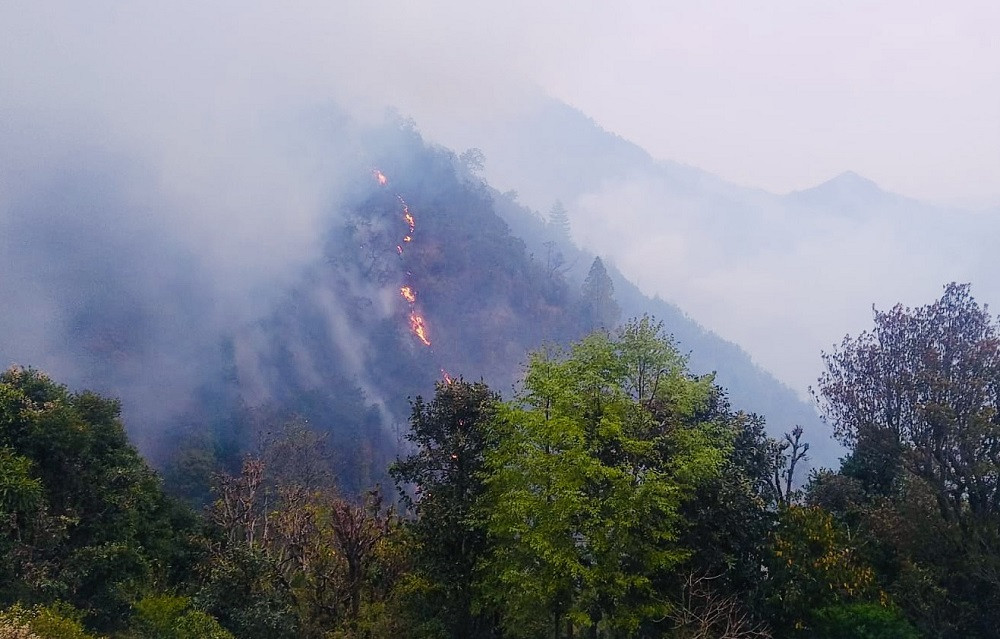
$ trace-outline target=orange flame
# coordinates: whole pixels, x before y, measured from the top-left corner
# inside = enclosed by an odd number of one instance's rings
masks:
[[[427,335],[427,327],[425,319],[415,309],[416,297],[416,291],[409,286],[403,286],[399,288],[401,296],[410,304],[410,313],[409,318],[410,328],[413,333],[425,346],[430,347],[431,342]],[[404,220],[408,226],[409,232],[402,239],[400,244],[396,246],[397,253],[402,257],[403,253],[403,244],[412,242],[412,237],[415,227],[415,218],[410,212],[407,203],[400,194],[396,196],[402,207]],[[376,168],[373,172],[380,185],[386,185],[389,180]],[[453,383],[450,377],[442,368],[442,373],[447,384]],[[406,275],[410,275],[409,270]]]
[[[426,329],[425,322],[422,316],[419,315],[415,312],[411,312],[409,320],[411,329],[416,336],[427,346],[431,346],[431,342],[426,335]]]

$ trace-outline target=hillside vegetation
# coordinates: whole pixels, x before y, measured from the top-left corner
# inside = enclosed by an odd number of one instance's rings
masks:
[[[387,467],[399,494],[377,485],[349,491],[335,481],[339,453],[326,434],[303,421],[274,421],[235,471],[212,474],[210,503],[199,515],[173,500],[125,437],[117,403],[89,392],[73,393],[35,370],[11,369],[0,377],[0,544],[5,572],[0,593],[0,631],[11,637],[576,637],[991,637],[997,622],[995,574],[1000,470],[993,446],[997,433],[1000,324],[972,299],[968,286],[952,284],[932,305],[876,312],[874,326],[827,355],[818,389],[825,414],[850,453],[838,471],[815,472],[801,489],[792,480],[809,451],[801,429],[769,439],[760,419],[732,409],[711,377],[694,375],[659,323],[647,318],[630,320],[612,332],[596,330],[567,347],[535,350],[511,399],[504,400],[484,382],[438,381],[431,397],[411,401],[407,451]]]
[[[308,263],[259,319],[221,335],[214,375],[206,376],[191,408],[164,433],[154,448],[169,477],[184,478],[183,497],[204,502],[211,472],[219,468],[238,469],[240,456],[252,448],[275,420],[296,419],[325,434],[341,459],[336,476],[342,485],[355,492],[376,481],[386,481],[384,467],[401,449],[401,426],[408,412],[407,398],[432,392],[436,380],[461,376],[483,380],[507,398],[512,394],[528,353],[547,344],[566,344],[598,328],[613,329],[624,316],[655,312],[686,353],[697,346],[691,357],[700,373],[726,370],[739,408],[769,417],[776,434],[797,424],[818,431],[816,413],[754,364],[736,347],[710,335],[669,304],[644,297],[615,270],[573,246],[564,232],[490,188],[478,175],[481,160],[473,151],[458,157],[447,150],[427,145],[409,123],[395,121],[382,143],[393,151],[373,160],[378,168],[359,175],[358,195],[350,206],[329,213],[322,234],[322,255]],[[419,317],[423,338],[413,331],[414,316]],[[828,465],[835,462],[829,455],[815,457]]]

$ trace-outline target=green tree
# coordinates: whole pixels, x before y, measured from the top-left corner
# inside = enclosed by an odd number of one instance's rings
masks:
[[[4,600],[13,601],[31,596],[31,589],[25,579],[25,574],[29,569],[43,569],[30,558],[51,539],[51,533],[58,533],[58,526],[47,517],[45,509],[44,487],[39,479],[33,476],[31,459],[15,454],[10,448],[0,448],[0,585],[0,591]]]
[[[817,611],[814,616],[812,637],[819,639],[919,639],[920,636],[912,625],[902,617],[899,610],[877,604],[854,604],[824,608]]]
[[[480,509],[491,533],[491,552],[480,566],[485,598],[502,608],[506,632],[513,636],[569,636],[578,628],[590,628],[591,634],[646,633],[671,609],[665,593],[658,590],[687,554],[676,541],[682,523],[677,510],[695,487],[720,470],[725,453],[713,445],[711,429],[676,420],[681,413],[691,415],[708,400],[712,385],[685,373],[681,359],[649,321],[631,324],[614,339],[599,332],[574,345],[569,353],[541,352],[532,356],[520,396],[501,410],[496,447],[487,453],[487,492]]]
[[[420,396],[413,401],[408,440],[416,446],[415,452],[394,464],[389,471],[397,481],[404,504],[413,510],[416,517],[410,525],[415,543],[414,569],[431,587],[427,593],[426,612],[453,637],[487,637],[495,631],[490,614],[473,614],[474,568],[487,549],[486,531],[482,524],[473,519],[474,506],[483,494],[482,476],[485,455],[490,445],[491,427],[496,417],[499,399],[484,383],[470,383],[460,380],[437,383],[434,399],[427,404]]]
[[[783,636],[814,636],[812,626],[814,612],[826,607],[857,603],[872,602],[884,605],[888,603],[885,594],[879,590],[874,572],[850,541],[846,532],[829,513],[817,507],[793,506],[782,507],[773,537],[772,552],[767,562],[768,574],[771,585],[770,602],[775,630]]]
[[[731,416],[723,403],[716,408],[717,433],[711,441],[722,450],[724,456],[720,471],[696,484],[693,496],[681,505],[682,526],[678,541],[690,553],[677,576],[689,581],[693,578],[711,596],[706,599],[739,603],[754,614],[747,615],[746,624],[756,627],[766,594],[766,574],[760,570],[769,552],[768,538],[775,522],[775,503],[769,482],[773,461],[769,453],[773,442],[765,435],[763,419],[740,413]],[[682,586],[674,580],[665,588],[676,589]]]
[[[193,609],[190,598],[160,595],[143,598],[135,604],[135,613],[133,621],[133,632],[137,639],[233,639],[233,635],[227,631],[211,616],[201,611]]]
[[[298,636],[299,620],[295,611],[295,600],[273,557],[267,554],[263,548],[240,544],[226,544],[202,569],[202,582],[194,598],[197,607],[207,611],[236,636],[248,639],[290,639]]]
[[[0,508],[3,512],[0,551],[7,552],[8,577],[0,588],[0,595],[10,604],[15,599],[50,602],[60,598],[77,606],[98,630],[120,628],[128,617],[131,601],[154,583],[170,584],[190,570],[197,553],[189,538],[197,531],[193,515],[164,496],[159,480],[130,444],[121,421],[119,403],[90,392],[73,393],[36,370],[13,368],[0,375]]]
[[[66,604],[57,603],[46,606],[38,605],[28,608],[17,603],[0,613],[0,638],[8,639],[93,639],[93,635],[87,632],[81,622],[81,612]]]
[[[745,601],[758,608],[762,576],[760,568],[766,549],[766,539],[773,522],[774,497],[771,482],[774,470],[773,443],[765,434],[763,420],[756,416],[732,412],[723,391],[715,385],[713,376],[692,377],[686,370],[686,362],[666,335],[662,324],[648,317],[628,321],[618,332],[617,347],[623,370],[624,389],[649,415],[653,429],[643,435],[675,448],[687,439],[693,449],[712,450],[721,461],[719,472],[704,474],[686,483],[692,492],[680,505],[679,543],[689,554],[682,567],[670,581],[658,586],[667,591],[677,591],[694,576],[703,585],[711,584],[712,601]]]
[[[18,455],[8,448],[0,448],[0,517],[12,527],[15,534],[19,534],[25,530],[39,509],[43,506],[44,488],[39,480],[32,476],[32,463],[30,459]]]

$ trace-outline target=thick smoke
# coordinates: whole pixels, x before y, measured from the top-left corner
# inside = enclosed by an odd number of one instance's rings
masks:
[[[228,332],[253,322],[279,301],[278,296],[319,254],[323,237],[352,193],[341,181],[352,175],[358,182],[365,180],[364,159],[354,152],[359,141],[353,129],[318,126],[317,142],[286,149],[233,139],[231,166],[209,160],[182,179],[140,149],[112,148],[84,132],[67,132],[56,151],[16,129],[6,133],[0,157],[6,180],[0,210],[0,249],[6,261],[0,279],[8,310],[0,316],[0,355],[4,362],[35,365],[76,387],[85,386],[123,397],[129,421],[138,432],[187,409],[195,390],[223,364],[221,349]],[[256,364],[244,361],[242,381],[252,390]],[[266,389],[259,386],[250,403],[267,400]],[[327,109],[327,119],[337,121],[339,114]],[[300,124],[288,137],[304,134]]]
[[[277,373],[259,354],[267,351],[260,322],[321,255],[329,227],[370,189],[369,170],[398,140],[381,132],[388,105],[413,118],[432,138],[453,146],[482,146],[487,152],[488,177],[543,212],[561,198],[573,218],[574,238],[590,249],[610,256],[645,289],[679,303],[698,320],[741,343],[798,390],[816,376],[819,349],[866,325],[869,304],[924,303],[947,279],[972,280],[987,301],[999,297],[985,287],[995,272],[981,238],[994,236],[990,217],[951,213],[882,203],[848,215],[816,204],[736,187],[686,166],[657,163],[621,140],[591,139],[562,114],[534,123],[535,112],[551,108],[533,81],[566,98],[606,94],[596,105],[623,104],[658,111],[660,149],[687,149],[661,142],[670,131],[697,136],[693,121],[730,122],[732,100],[716,100],[716,110],[682,99],[679,88],[651,81],[650,65],[661,58],[684,67],[674,80],[693,75],[695,95],[712,95],[712,73],[699,73],[704,48],[727,51],[727,57],[704,58],[723,72],[737,56],[728,40],[683,33],[712,7],[659,14],[652,2],[582,11],[574,4],[500,3],[488,8],[460,2],[298,3],[293,7],[240,2],[182,3],[5,3],[0,11],[0,236],[0,288],[8,311],[0,315],[0,362],[38,365],[75,386],[92,386],[125,397],[133,429],[183,411],[202,380],[230,359],[248,402],[269,400]],[[377,402],[365,378],[369,345],[357,339],[329,287],[317,286],[309,305],[324,309],[325,335]],[[327,381],[314,353],[291,345],[296,378],[317,387]],[[639,78],[645,93],[659,92],[641,104],[603,88],[608,77]],[[744,21],[727,12],[711,33],[722,36],[730,23],[746,38]],[[782,50],[760,53],[759,59],[803,60]],[[640,128],[645,118],[605,111]],[[392,298],[392,291],[363,290],[370,299]],[[977,142],[988,145],[995,117]],[[921,137],[901,128],[910,146]],[[995,96],[996,83],[975,87]],[[776,16],[766,16],[754,29],[766,28]],[[764,86],[756,95],[784,95]],[[846,22],[840,14],[821,24]],[[783,143],[802,145],[791,133]]]
[[[384,108],[360,123],[309,81],[312,72],[253,51],[253,34],[225,28],[230,15],[220,10],[198,16],[178,7],[168,11],[135,5],[83,9],[72,4],[57,10],[36,5],[1,10],[10,35],[0,47],[5,60],[0,77],[0,254],[5,259],[0,278],[6,311],[0,315],[0,364],[31,364],[76,387],[88,387],[122,397],[130,427],[140,438],[189,411],[200,387],[232,359],[248,405],[270,400],[254,334],[256,323],[281,301],[280,297],[321,254],[325,235],[368,185],[372,155],[392,143],[379,134]],[[332,314],[330,332],[340,334],[348,361],[357,362],[360,345],[348,342]],[[308,353],[293,353],[303,378],[310,376]],[[261,20],[254,30],[268,32]]]

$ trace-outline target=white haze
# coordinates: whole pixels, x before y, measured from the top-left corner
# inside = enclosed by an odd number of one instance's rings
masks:
[[[35,186],[34,177],[73,163],[81,149],[98,148],[137,176],[121,185],[132,209],[148,216],[135,232],[168,234],[212,276],[221,324],[232,308],[249,305],[316,253],[317,225],[369,159],[349,141],[318,140],[306,134],[301,119],[321,121],[324,105],[337,104],[357,118],[378,120],[388,105],[413,118],[430,137],[453,147],[482,146],[497,186],[545,195],[525,201],[545,211],[555,196],[567,199],[576,237],[586,248],[610,256],[648,292],[676,301],[696,319],[738,343],[800,392],[819,369],[818,350],[867,324],[870,304],[927,303],[950,279],[971,280],[986,300],[1000,300],[989,250],[989,217],[925,212],[915,222],[897,209],[883,216],[876,206],[858,218],[793,206],[763,191],[741,190],[720,181],[702,191],[753,210],[749,218],[678,197],[654,175],[623,175],[564,194],[531,184],[532,174],[510,168],[536,154],[529,139],[520,140],[520,156],[491,151],[491,133],[545,103],[545,94],[568,101],[660,158],[693,164],[735,182],[779,193],[802,189],[852,168],[890,190],[925,199],[1000,204],[1000,52],[996,51],[1000,12],[995,3],[864,2],[686,3],[507,2],[389,2],[374,3],[132,2],[6,2],[0,9],[0,205],[12,202]],[[17,328],[42,344],[49,299],[27,300]]]
[[[855,334],[871,326],[871,304],[884,310],[899,302],[914,306],[928,303],[940,295],[944,282],[972,281],[981,300],[1000,300],[1000,281],[985,238],[992,237],[996,226],[991,219],[957,211],[928,211],[918,206],[874,205],[856,218],[840,211],[789,204],[778,199],[754,202],[742,216],[715,212],[721,218],[718,226],[704,223],[714,212],[702,202],[681,199],[654,181],[626,181],[582,196],[577,202],[579,224],[577,236],[583,244],[604,247],[626,274],[639,279],[645,288],[657,290],[724,337],[748,347],[758,362],[803,395],[821,370],[819,351],[829,351],[848,332]]]

